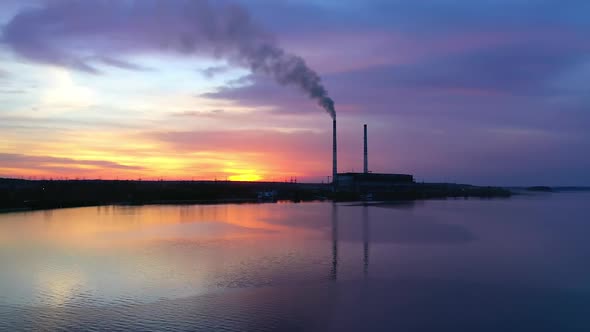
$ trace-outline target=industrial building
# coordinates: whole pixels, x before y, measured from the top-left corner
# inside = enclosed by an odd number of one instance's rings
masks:
[[[363,193],[372,192],[378,192],[389,191],[403,185],[414,184],[414,179],[413,175],[399,174],[373,173],[369,171],[368,162],[368,143],[367,124],[364,125],[364,144],[363,173],[336,173],[336,129],[334,120],[333,166],[333,172],[337,175],[334,181],[334,185],[338,191],[359,192]]]
[[[400,174],[367,173],[340,173],[338,176],[339,190],[346,191],[364,192],[365,191],[386,191],[392,189],[397,186],[405,184],[414,184],[414,179],[412,175]]]

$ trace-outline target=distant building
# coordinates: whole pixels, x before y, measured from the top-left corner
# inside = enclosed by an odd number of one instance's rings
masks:
[[[411,184],[415,183],[413,175],[401,174],[366,173],[340,173],[338,176],[338,181],[339,189],[343,191],[352,191],[356,192],[371,191],[387,191],[397,186]]]
[[[368,157],[368,133],[367,126],[365,123],[363,133],[364,131],[363,167],[364,173],[358,173],[351,172],[347,173],[340,173],[336,174],[336,160],[334,152],[334,162],[333,172],[337,175],[334,181],[337,185],[338,191],[362,193],[363,195],[380,192],[386,192],[394,190],[398,187],[406,185],[415,184],[413,175],[401,174],[371,173],[369,170]],[[336,141],[335,127],[334,123],[334,142]],[[334,151],[337,145],[334,144]]]

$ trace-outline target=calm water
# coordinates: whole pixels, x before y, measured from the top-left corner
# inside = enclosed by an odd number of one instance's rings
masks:
[[[561,193],[518,197],[506,200],[445,200],[383,206],[367,206],[325,203],[193,206],[92,207],[0,215],[0,330],[92,331],[97,330],[142,331],[239,331],[277,330],[358,331],[367,330],[404,331],[590,331],[590,193]]]

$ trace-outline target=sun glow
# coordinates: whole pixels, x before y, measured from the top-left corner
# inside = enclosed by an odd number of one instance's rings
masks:
[[[50,106],[59,107],[81,108],[91,106],[95,101],[95,94],[91,89],[76,83],[73,79],[69,71],[61,68],[53,68],[50,72],[50,88],[46,89],[42,95],[42,104],[46,107]]]
[[[234,181],[251,181],[249,182],[255,181],[259,181],[263,178],[259,175],[255,174],[241,174],[237,175],[233,175],[228,177],[229,180]]]

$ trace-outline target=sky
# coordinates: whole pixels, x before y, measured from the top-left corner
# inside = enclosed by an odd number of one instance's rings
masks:
[[[331,118],[322,100],[334,99],[338,122],[339,172],[362,171],[363,123],[369,127],[369,167],[370,171],[413,174],[418,181],[455,182],[488,185],[590,185],[590,29],[590,3],[582,0],[559,1],[385,0],[134,0],[4,0],[0,2],[0,177],[203,180],[326,181],[331,173]]]

